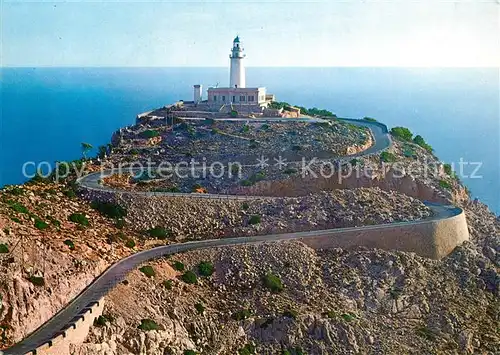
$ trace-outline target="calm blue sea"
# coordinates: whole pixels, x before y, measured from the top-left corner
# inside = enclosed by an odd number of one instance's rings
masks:
[[[478,173],[482,178],[463,178],[475,197],[479,198],[498,214],[500,210],[500,156],[499,69],[427,69],[371,68],[248,68],[247,73],[248,86],[266,86],[279,100],[308,107],[326,108],[340,116],[357,118],[367,116],[374,117],[390,126],[402,125],[423,136],[435,149],[438,156],[444,161],[457,163],[461,160],[482,163]],[[80,156],[80,142],[88,142],[96,147],[109,142],[111,133],[118,128],[134,122],[136,114],[181,99],[192,99],[192,84],[201,83],[205,87],[219,84],[223,87],[229,79],[227,69],[223,68],[2,68],[0,72],[1,97],[0,142],[0,185],[24,182],[22,167],[27,160],[37,162],[75,159]],[[472,173],[472,166],[466,172]]]

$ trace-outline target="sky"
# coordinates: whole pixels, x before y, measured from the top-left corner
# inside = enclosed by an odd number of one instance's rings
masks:
[[[6,67],[26,66],[31,67],[49,66],[108,67],[138,66],[143,67],[176,67],[183,66],[206,67],[227,66],[233,38],[238,34],[247,52],[247,66],[350,66],[423,67],[500,67],[500,0],[448,1],[431,0],[397,1],[256,1],[235,2],[223,1],[145,1],[119,2],[103,1],[53,2],[43,1],[1,0],[1,32],[0,65]]]

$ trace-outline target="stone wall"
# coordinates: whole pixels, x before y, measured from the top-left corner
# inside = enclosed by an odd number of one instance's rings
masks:
[[[56,337],[47,342],[28,354],[33,355],[70,355],[70,344],[79,344],[83,343],[88,334],[90,328],[93,324],[94,320],[99,317],[102,313],[104,305],[104,299],[101,299],[93,304],[92,306],[83,310],[75,319],[73,323],[67,325],[69,327]]]
[[[391,251],[413,252],[421,256],[434,259],[440,259],[446,256],[456,247],[469,239],[468,229],[464,212],[457,208],[457,215],[442,219],[408,223],[408,222],[374,226],[369,227],[346,229],[334,234],[330,232],[323,234],[319,231],[318,235],[299,238],[302,242],[314,249],[328,249],[337,248],[350,249],[361,246],[371,248],[376,248]]]

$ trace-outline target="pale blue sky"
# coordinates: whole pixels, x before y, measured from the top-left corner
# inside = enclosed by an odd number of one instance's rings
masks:
[[[236,34],[240,35],[247,53],[247,66],[500,66],[500,4],[494,0],[452,2],[420,0],[416,2],[398,1],[371,1],[287,2],[265,1],[229,2],[225,1],[181,2],[140,1],[128,2],[89,2],[3,1],[1,13],[2,47],[0,51],[2,66],[227,66],[231,41]]]

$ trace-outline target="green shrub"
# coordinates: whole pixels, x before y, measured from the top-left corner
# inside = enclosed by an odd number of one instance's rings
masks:
[[[357,318],[356,315],[355,315],[351,313],[344,313],[340,315],[342,319],[346,321],[346,322],[350,322],[356,319]]]
[[[376,122],[378,121],[374,118],[368,117],[364,117],[363,120],[370,122]]]
[[[102,327],[106,325],[106,323],[111,322],[115,319],[110,315],[103,315],[105,314],[101,315],[97,318],[94,321],[93,325],[97,327]]]
[[[380,158],[382,162],[391,163],[396,161],[396,156],[392,153],[385,151],[380,154]]]
[[[289,175],[291,175],[297,173],[297,169],[293,168],[288,168],[284,170],[283,173]]]
[[[40,230],[44,230],[48,228],[50,226],[47,223],[39,219],[35,219],[34,225],[35,227],[36,228]]]
[[[245,320],[246,319],[252,316],[252,311],[249,309],[243,309],[239,311],[232,314],[232,318],[237,321]]]
[[[261,217],[258,215],[252,215],[249,220],[248,223],[249,225],[253,225],[258,224],[261,222]]]
[[[0,243],[0,254],[4,254],[9,253],[9,249],[7,245],[2,243],[1,245]]]
[[[70,250],[74,250],[75,248],[75,246],[73,241],[69,239],[65,240],[63,243],[67,246],[68,246]]]
[[[321,315],[328,317],[327,318],[333,319],[337,317],[337,313],[334,311],[330,310],[325,312]]]
[[[189,350],[191,349],[187,350],[184,350],[184,353],[182,354],[187,355],[198,355],[198,353],[193,350]]]
[[[195,308],[198,314],[203,314],[205,310],[205,308],[203,304],[201,303],[196,303],[195,306]]]
[[[242,186],[250,186],[254,185],[254,182],[253,182],[249,180],[245,179],[246,180],[242,180],[241,183]]]
[[[134,240],[130,238],[130,239],[127,240],[125,244],[125,245],[127,248],[131,248],[131,249],[135,247],[136,245],[136,244]]]
[[[443,167],[444,170],[447,175],[452,176],[453,174],[453,170],[451,164],[444,164]]]
[[[173,266],[174,269],[178,271],[182,271],[181,272],[185,270],[185,266],[182,262],[178,261],[175,261],[172,266]]]
[[[359,160],[355,158],[354,158],[350,160],[350,164],[353,166],[356,166],[359,162]]]
[[[150,278],[155,276],[155,271],[153,267],[149,265],[146,265],[138,269],[148,277]]]
[[[244,210],[248,210],[249,208],[249,204],[246,202],[245,201],[242,205],[242,209]]]
[[[99,317],[94,319],[93,326],[97,327],[101,327],[105,326],[107,321],[106,318],[101,315]]]
[[[196,284],[197,282],[197,277],[195,273],[191,271],[186,271],[181,277],[182,281],[189,284]]]
[[[41,287],[45,285],[45,282],[43,277],[34,276],[30,276],[28,280],[34,285],[36,286],[40,286]]]
[[[296,348],[292,348],[283,350],[282,355],[305,355],[305,352],[299,347],[294,347]]]
[[[418,135],[413,138],[413,142],[420,146],[426,150],[431,153],[433,152],[433,148],[427,143],[425,141],[423,137],[419,135]]]
[[[439,182],[439,186],[442,188],[447,189],[451,189],[452,186],[451,185],[448,181],[444,180],[440,180]]]
[[[127,210],[119,205],[114,203],[108,202],[104,202],[94,201],[90,204],[92,208],[98,211],[106,217],[119,219],[125,217],[127,214]]]
[[[283,312],[283,316],[289,318],[296,319],[298,315],[298,313],[297,311],[292,309],[288,309]]]
[[[9,186],[11,187],[6,187],[6,192],[12,195],[13,195],[17,196],[22,195],[26,192],[25,191],[24,189],[17,186]]]
[[[158,131],[154,130],[147,130],[141,133],[142,137],[149,139],[154,138],[159,136],[161,134]]]
[[[430,341],[435,341],[437,337],[435,332],[429,328],[424,326],[417,328],[416,332],[417,334],[418,335]]]
[[[284,287],[280,278],[276,275],[270,272],[264,276],[263,280],[264,286],[274,293],[278,293],[282,291]]]
[[[298,145],[293,145],[291,149],[293,150],[291,151],[300,151],[302,150],[302,146]]]
[[[238,112],[236,110],[232,110],[230,114],[230,115],[232,118],[236,118],[238,116]]]
[[[167,280],[163,281],[163,285],[167,290],[171,290],[173,287],[173,281],[171,280]]]
[[[214,271],[214,267],[212,263],[203,261],[198,266],[198,271],[201,276],[203,276],[208,277],[212,275]]]
[[[250,179],[252,181],[257,182],[261,181],[265,179],[266,175],[264,171],[259,171],[251,176]]]
[[[238,354],[241,355],[248,355],[255,354],[256,349],[254,345],[248,343],[242,348],[238,351]]]
[[[402,127],[393,127],[390,131],[391,134],[395,137],[405,141],[411,141],[413,136],[413,134],[408,128]]]
[[[146,232],[150,237],[158,239],[163,240],[167,238],[171,235],[171,232],[162,227],[155,227],[153,228],[146,231],[148,232]]]
[[[126,224],[124,219],[120,218],[119,218],[115,220],[115,227],[119,229],[123,229],[125,227],[125,223]]]
[[[7,200],[6,202],[9,206],[10,208],[16,212],[25,214],[29,214],[29,211],[25,206],[18,202],[10,201],[12,200]]]
[[[75,223],[79,224],[83,226],[89,226],[89,222],[85,215],[80,213],[74,213],[70,215],[68,219],[72,222]]]
[[[76,194],[74,190],[72,189],[65,189],[63,192],[64,195],[69,198],[72,199],[76,197]]]
[[[52,223],[51,224],[58,228],[61,226],[61,222],[53,217],[51,216],[46,216],[47,220],[48,220]]]
[[[415,157],[415,152],[412,147],[406,146],[405,146],[403,150],[403,155],[406,157],[411,158]]]
[[[138,329],[145,331],[147,331],[158,330],[159,328],[158,324],[154,321],[150,319],[143,319],[142,318],[141,323],[138,327]]]

